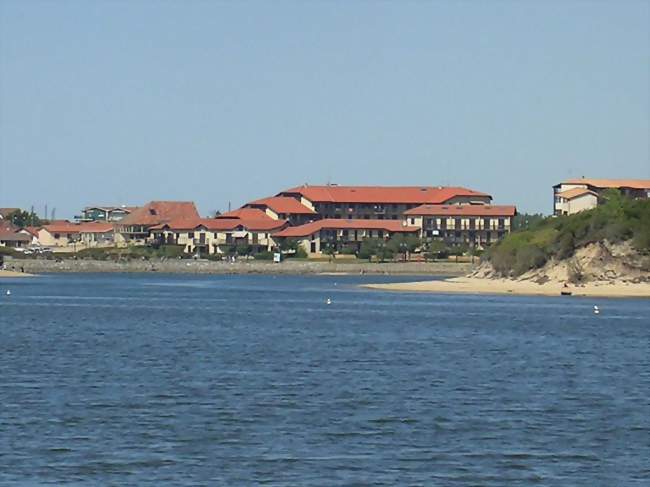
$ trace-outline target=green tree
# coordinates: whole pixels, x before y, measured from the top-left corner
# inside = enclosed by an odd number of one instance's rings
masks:
[[[10,214],[7,218],[15,225],[19,227],[35,226],[39,226],[43,223],[34,212],[28,212],[23,210],[19,210]]]

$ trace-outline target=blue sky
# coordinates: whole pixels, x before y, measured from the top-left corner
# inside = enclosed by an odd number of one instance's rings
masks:
[[[88,204],[140,204],[152,199],[193,199],[203,214],[269,195],[296,184],[333,182],[341,184],[462,185],[493,194],[496,203],[515,203],[523,211],[551,212],[551,185],[571,176],[650,178],[650,3],[646,1],[431,2],[309,1],[302,2],[122,1],[0,1],[0,6],[0,206],[57,207],[57,217],[70,217]]]

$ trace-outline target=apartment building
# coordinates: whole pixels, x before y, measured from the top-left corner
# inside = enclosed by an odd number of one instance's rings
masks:
[[[422,205],[404,212],[404,225],[419,228],[419,236],[424,239],[439,240],[443,241],[449,245],[466,245],[482,248],[500,239],[512,230],[512,219],[516,214],[516,206],[507,205],[480,205],[454,204],[452,205]]]
[[[554,205],[553,210],[553,215],[568,215],[573,214],[596,207],[605,191],[611,189],[618,189],[625,197],[650,199],[650,180],[636,179],[603,179],[581,178],[579,179],[570,179],[553,186]]]
[[[492,199],[490,195],[462,187],[390,186],[341,186],[332,184],[321,186],[305,185],[282,191],[275,197],[288,198],[293,198],[303,206],[314,211],[314,218],[341,219],[389,220],[401,220],[404,212],[408,210],[424,204],[489,204]]]
[[[273,234],[273,239],[279,246],[286,239],[297,241],[299,246],[309,255],[320,255],[326,247],[332,247],[336,251],[347,249],[358,251],[363,240],[370,238],[378,238],[387,239],[396,234],[417,234],[421,230],[417,227],[405,225],[402,221],[392,220],[348,219],[322,219],[304,225],[289,227]]]
[[[152,201],[141,207],[137,208],[116,223],[115,230],[115,240],[118,245],[125,245],[129,244],[140,245],[146,244],[150,234],[150,229],[159,225],[173,221],[194,220],[199,220],[199,215],[193,202],[173,201]]]
[[[90,206],[84,208],[81,213],[81,215],[75,217],[75,220],[82,222],[100,221],[107,222],[118,222],[124,219],[124,218],[139,207],[131,206]]]
[[[259,218],[236,218],[220,217],[214,218],[182,219],[150,227],[150,243],[156,245],[180,245],[184,247],[184,252],[193,254],[208,255],[224,253],[231,247],[251,246],[254,251],[270,250],[274,244],[271,236],[273,232],[283,229],[289,224],[284,220],[275,220],[269,217]]]

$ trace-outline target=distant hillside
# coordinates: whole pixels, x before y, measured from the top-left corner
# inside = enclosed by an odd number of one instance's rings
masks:
[[[534,223],[531,227],[514,232],[490,248],[484,256],[485,263],[476,274],[488,277],[510,277],[543,281],[551,279],[574,282],[593,280],[650,280],[650,200],[634,200],[623,197],[616,190],[606,193],[606,201],[595,209],[568,216],[548,217]]]

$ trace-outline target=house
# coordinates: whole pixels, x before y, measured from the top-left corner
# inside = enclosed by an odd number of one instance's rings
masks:
[[[0,247],[19,248],[24,248],[28,246],[31,242],[31,237],[21,232],[10,229],[6,227],[2,227],[4,228],[0,228]]]
[[[115,206],[90,206],[83,209],[81,215],[74,218],[81,222],[99,221],[110,222],[116,222],[120,221],[125,217],[139,207]]]
[[[289,227],[273,234],[273,239],[279,246],[286,240],[293,240],[310,255],[321,255],[326,247],[333,247],[336,252],[346,249],[358,251],[364,239],[371,238],[387,239],[396,234],[408,234],[415,235],[420,232],[420,228],[413,226],[408,226],[401,221],[391,220],[347,219],[332,219],[319,220],[299,226]]]
[[[252,248],[253,252],[270,250],[274,242],[271,237],[272,233],[286,227],[289,223],[284,220],[276,220],[266,216],[261,218],[249,218],[223,217],[208,219],[183,219],[161,224],[150,228],[151,236],[151,243],[155,245],[182,245],[185,253],[209,255],[223,253],[234,247],[248,246]]]
[[[512,225],[512,220],[516,214],[516,206],[453,204],[455,205],[422,205],[404,212],[404,224],[418,228],[420,237],[424,239],[439,240],[443,241],[449,245],[466,245],[483,248],[498,240],[511,231]]]
[[[38,232],[38,240],[39,244],[45,247],[53,247],[61,251],[70,251],[75,252],[81,249],[99,247],[109,247],[114,245],[114,229],[113,224],[99,222],[79,223],[75,223],[67,221],[56,221],[42,227]]]
[[[628,197],[645,199],[650,198],[650,180],[636,179],[603,179],[582,178],[578,179],[570,179],[553,186],[554,204],[553,215],[568,215],[596,207],[604,192],[610,189],[617,189],[624,195]]]
[[[143,206],[136,209],[116,223],[115,240],[118,245],[125,245],[129,244],[142,245],[146,244],[150,234],[150,228],[174,221],[193,220],[199,220],[199,215],[193,202],[175,201],[152,201]]]
[[[390,186],[342,186],[331,184],[322,186],[305,185],[282,191],[275,197],[288,198],[293,198],[303,206],[314,211],[318,218],[339,219],[401,220],[405,211],[424,204],[489,204],[492,199],[490,195],[462,187]]]

